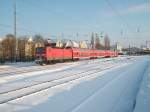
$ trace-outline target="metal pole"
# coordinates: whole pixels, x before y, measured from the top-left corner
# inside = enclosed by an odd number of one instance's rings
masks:
[[[16,38],[16,0],[14,0],[14,35]]]
[[[129,57],[131,54],[131,47],[129,43]]]
[[[18,46],[17,33],[17,26],[16,13],[16,0],[14,0],[14,6],[13,4],[14,12],[14,34],[16,41],[15,45],[16,43],[15,50],[15,57],[14,55],[15,59],[17,59],[18,51]]]

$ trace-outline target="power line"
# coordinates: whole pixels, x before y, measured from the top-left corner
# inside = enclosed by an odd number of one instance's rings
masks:
[[[17,27],[16,24],[17,24],[16,19],[16,0],[13,0],[14,4],[13,3],[14,13],[14,34],[15,38],[17,37],[17,33],[16,28]],[[16,39],[16,40],[17,40],[18,39]]]
[[[33,33],[40,33],[32,30],[30,30],[26,29],[28,28],[24,28],[20,27],[22,28],[16,28],[19,30],[25,31]],[[0,27],[9,28],[13,28],[13,26],[12,25],[2,24],[0,22]]]
[[[108,5],[114,12],[124,23],[124,25],[125,23],[127,27],[131,29],[130,23],[129,25],[128,23],[124,18],[117,10],[118,9],[114,8],[114,5],[113,7],[109,0],[105,0]]]
[[[26,4],[36,8],[37,9],[44,12],[48,14],[52,14],[51,13],[49,13],[53,11],[45,7],[44,8],[40,6],[40,4],[36,4],[30,1],[26,1],[28,2],[23,2]],[[35,2],[37,3],[37,1]],[[25,0],[23,0],[23,1],[24,1]]]
[[[15,46],[16,44],[15,49],[16,49],[15,54],[15,59],[18,55],[18,45],[17,32],[17,28],[16,30],[17,26],[16,23],[17,25],[16,16],[16,0],[13,0],[14,4],[13,3],[14,13],[14,35],[16,39],[16,41]]]
[[[23,27],[19,28],[17,27],[18,30],[25,31],[37,34],[41,34],[39,32],[31,30],[29,30],[26,28],[21,28]],[[0,23],[0,27],[12,29],[13,27],[14,26],[10,25]],[[56,38],[58,36],[54,35],[50,35],[50,37]]]

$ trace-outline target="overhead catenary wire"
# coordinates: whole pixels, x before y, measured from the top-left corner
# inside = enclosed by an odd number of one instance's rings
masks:
[[[17,25],[17,29],[15,23],[13,24],[15,25],[1,24],[0,22],[0,27],[5,28],[13,29],[12,30],[12,32],[14,28],[15,31],[14,32],[16,32],[16,33],[13,34],[16,34],[17,32],[16,31],[16,30],[21,31],[25,31],[29,33],[40,34],[44,34],[33,30],[29,30],[31,29],[29,28],[20,27],[20,25]],[[36,8],[38,10],[46,13],[49,14],[58,13],[54,11],[52,11],[52,10],[45,7],[42,7],[40,3],[39,5],[37,1],[36,4],[34,1],[34,3],[31,1],[26,1],[28,2],[23,2],[24,3],[31,6],[32,7]],[[22,4],[21,6],[23,0],[22,1],[20,0],[18,1],[14,0],[15,2],[14,6],[15,8],[18,7],[16,8],[23,7],[23,6]],[[15,16],[13,17],[19,16],[20,12],[19,14],[19,10],[16,9],[14,13]],[[70,37],[70,33],[69,35],[65,35],[69,38],[73,38],[72,33]],[[55,35],[50,35],[50,37],[54,38],[58,37]],[[15,22],[16,22],[16,17],[15,19],[14,23]],[[16,12],[18,14],[16,15]]]
[[[31,30],[30,30],[27,28],[17,27],[17,30],[28,31],[26,32],[35,33],[39,33],[39,32]],[[13,28],[13,26],[11,25],[4,24],[0,23],[0,27],[7,28]]]
[[[53,13],[52,10],[49,9],[45,7],[41,7],[40,5],[42,4],[37,4],[39,2],[36,2],[36,4],[32,2],[30,1],[26,1],[28,2],[22,2],[33,7],[40,11],[44,12],[48,14],[52,14]],[[25,0],[23,0],[23,1],[24,1]]]
[[[14,36],[16,36],[17,35],[17,30],[20,30],[20,31],[25,31],[30,33],[34,33],[34,34],[40,34],[40,32],[37,31],[31,30],[29,28],[18,27],[18,26],[16,26],[16,17],[17,15],[16,15],[16,12],[18,15],[19,13],[17,13],[18,12],[18,10],[16,10],[16,7],[19,6],[16,4],[16,0],[14,0],[14,3],[13,6],[15,10],[14,11],[13,13],[14,13],[14,25],[13,26],[12,25],[8,25],[8,24],[2,24],[2,23],[0,23],[0,27],[2,27],[2,28],[9,28],[9,29],[12,29],[13,28],[14,31]],[[32,3],[33,3],[28,1],[28,2],[23,2],[26,3],[32,6],[32,7],[36,7],[38,9],[49,13],[50,11],[46,10],[47,9],[39,8],[38,6]],[[57,37],[53,35],[53,37]],[[29,2],[29,3],[28,2]],[[43,33],[42,34],[43,34]]]
[[[118,11],[110,2],[109,0],[105,0],[108,5],[112,10],[120,19],[129,29],[132,29],[131,25],[126,21],[126,20]]]
[[[131,40],[135,39],[135,40],[139,39],[143,39],[144,37],[144,36],[140,34],[142,34],[139,27],[137,27],[136,32],[131,25],[132,24],[127,23],[129,22],[125,20],[127,19],[124,18],[124,16],[122,16],[118,10],[113,6],[109,0],[105,0],[108,5],[112,10],[120,19],[127,27],[129,29],[133,31],[132,33],[135,35],[129,35],[131,36],[127,35],[129,36],[125,35],[127,36],[123,36],[124,35],[124,31],[122,29],[120,33],[122,38],[123,37],[125,38],[123,39],[133,39]],[[141,38],[136,38],[138,37],[143,37]]]
[[[29,28],[17,27],[17,30],[26,31],[30,33],[38,34],[42,34],[40,32],[32,30],[27,29]],[[14,27],[12,25],[4,24],[0,23],[0,27],[12,29]],[[54,38],[53,39],[58,37],[56,36],[58,35],[50,35],[50,38]],[[65,36],[69,38],[68,39],[73,37],[73,35],[67,35]],[[63,39],[65,39],[64,36],[64,32],[63,35]]]

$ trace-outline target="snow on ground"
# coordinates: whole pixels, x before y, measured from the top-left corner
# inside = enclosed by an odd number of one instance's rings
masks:
[[[13,78],[14,79],[14,76],[10,76],[5,78],[6,77],[2,77],[1,80],[5,80],[9,81],[5,84],[1,84],[1,88],[0,93],[4,92],[8,90],[11,90],[19,88],[24,87],[31,85],[40,83],[46,81],[53,80],[64,77],[65,76],[70,76],[75,74],[75,76],[77,76],[76,74],[79,74],[89,69],[89,68],[92,69],[100,69],[102,70],[107,68],[105,67],[111,67],[113,63],[114,64],[116,64],[112,66],[121,66],[121,64],[124,65],[122,64],[127,64],[127,61],[123,63],[121,60],[121,62],[117,60],[116,59],[115,63],[112,61],[109,62],[109,61],[101,63],[102,64],[97,63],[97,61],[93,63],[90,62],[90,64],[85,64],[83,67],[83,64],[73,67],[69,67],[68,69],[59,69],[61,70],[56,72],[57,69],[51,70],[46,70],[38,72],[34,72],[29,74],[30,76],[31,77],[27,77],[27,75],[22,74],[15,76],[16,78],[17,76],[17,80],[13,81],[10,81],[10,78]]]
[[[36,62],[18,62],[14,63],[6,63],[2,65],[0,63],[0,71],[8,70],[9,69],[14,68],[14,69],[22,67],[34,66],[38,66],[34,63]]]
[[[30,70],[26,70],[24,74],[23,71],[25,70],[19,71],[21,72],[16,74],[14,73],[8,76],[7,75],[1,76],[0,83],[1,84],[6,83],[12,81],[14,81],[22,79],[25,80],[23,79],[28,77],[29,78],[35,76],[37,76],[43,74],[50,73],[63,70],[76,66],[75,64],[69,65],[69,64],[66,66],[58,66],[60,65],[55,66],[55,70],[53,67],[45,68],[47,69],[36,68],[38,69],[33,71],[31,68],[32,71],[28,72]]]
[[[22,67],[31,66],[35,66],[36,65],[34,61],[32,62],[19,62],[7,63],[3,64],[4,66],[13,67]]]
[[[131,57],[129,60],[129,57],[119,57],[119,58],[96,60],[76,62],[78,65],[73,67],[69,67],[65,69],[52,72],[46,72],[47,70],[42,70],[43,72],[38,75],[33,75],[29,71],[30,77],[18,78],[15,80],[10,80],[6,83],[2,83],[0,86],[0,101],[7,100],[7,98],[16,97],[14,96],[25,94],[29,91],[39,90],[47,86],[48,88],[38,92],[22,97],[18,98],[15,100],[9,101],[3,104],[0,104],[0,112],[8,112],[12,111],[14,112],[18,111],[23,112],[43,112],[41,111],[47,112],[51,111],[56,112],[102,112],[117,112],[131,112],[133,108],[136,94],[140,80],[141,80],[144,69],[147,64],[145,60],[143,62],[143,57]],[[16,89],[19,87],[25,86],[41,82],[46,82],[44,81],[48,81],[48,82],[28,88],[10,93],[4,94],[1,93],[11,90]],[[85,74],[86,76],[78,79],[79,73],[91,69],[96,69]],[[59,77],[65,76],[65,78],[58,80],[54,80],[53,82],[49,82],[49,80],[61,78]],[[69,76],[75,73],[78,75],[71,77]],[[67,80],[71,80],[65,83],[59,84],[60,82],[64,82]],[[71,81],[72,77],[73,78],[77,79]],[[96,70],[101,70],[97,73]],[[50,86],[49,88],[50,84],[55,86]]]
[[[143,80],[142,80],[141,84],[137,97],[135,108],[134,112],[150,112],[150,61],[149,59],[149,63],[144,74]]]
[[[85,60],[77,62],[71,63],[73,62],[69,63],[60,63],[53,65],[49,65],[45,67],[37,66],[31,66],[23,67],[23,65],[27,65],[25,64],[20,63],[15,66],[16,67],[12,66],[9,66],[9,69],[6,69],[0,72],[0,84],[9,82],[15,80],[23,79],[27,77],[30,77],[39,75],[53,72],[63,70],[74,67],[75,66],[79,66],[77,65],[84,66],[86,64],[88,64],[98,62],[106,62],[110,60],[114,60],[117,58],[102,58],[104,59],[90,60]],[[120,57],[118,58],[117,59],[117,60],[121,60],[122,61],[128,57]],[[18,65],[20,64],[20,68]]]
[[[89,80],[86,82],[81,82],[83,83],[74,81],[69,84],[61,85],[61,87],[56,87],[55,89],[53,88],[55,92],[59,90],[60,93],[53,96],[48,99],[45,98],[46,102],[37,106],[34,107],[34,103],[27,108],[32,108],[29,110],[25,110],[25,112],[40,112],[43,110],[46,112],[50,111],[59,112],[132,112],[132,110],[134,106],[135,95],[137,91],[138,85],[141,79],[141,74],[146,65],[145,61],[140,64],[135,63],[138,65],[133,66],[133,64],[125,67],[116,69],[112,71],[110,71],[105,74],[100,76],[93,80]],[[53,90],[48,89],[46,94],[50,94]],[[80,84],[76,86],[72,86],[76,83]],[[62,89],[63,89],[63,92],[60,92]],[[65,92],[64,90],[65,88],[66,90]]]

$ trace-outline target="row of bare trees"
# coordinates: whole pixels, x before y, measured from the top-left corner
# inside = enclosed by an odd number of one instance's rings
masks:
[[[32,38],[33,37],[26,36],[20,37],[16,39],[14,35],[10,34],[9,34],[7,35],[6,36],[6,37],[0,40],[0,62],[2,63],[6,61],[12,61],[10,62],[17,61],[30,61],[34,60],[35,52],[36,47],[40,47],[44,46],[44,40],[42,36],[40,35],[36,35]]]
[[[16,61],[30,61],[34,60],[35,55],[35,51],[37,47],[43,47],[45,41],[41,35],[36,35],[32,37],[27,36],[23,36],[16,39],[14,35],[10,34],[9,33],[6,37],[0,40],[0,62],[11,61],[11,62]],[[104,41],[102,45],[102,43],[101,40],[98,35],[93,33],[91,37],[91,49],[95,49],[108,50],[110,49],[110,40],[108,36],[109,35],[105,35],[103,41]]]
[[[104,40],[102,41],[104,41],[102,45],[102,42],[101,42],[99,37],[96,33],[94,36],[94,32],[91,37],[91,48],[94,49],[106,50],[110,50],[110,40],[108,36],[109,35],[105,35],[104,37]]]

